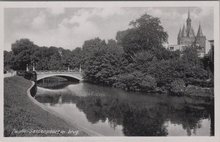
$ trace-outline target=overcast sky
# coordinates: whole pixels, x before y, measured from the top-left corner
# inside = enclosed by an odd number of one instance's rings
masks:
[[[170,7],[162,8],[158,7],[150,8],[149,7],[143,8],[127,8],[61,8],[57,9],[53,8],[5,8],[5,29],[5,50],[11,50],[11,44],[21,38],[28,38],[36,44],[40,46],[54,46],[61,47],[72,50],[77,47],[81,47],[84,41],[92,38],[99,37],[102,39],[115,39],[117,31],[127,29],[129,22],[138,18],[145,13],[155,16],[160,18],[165,31],[167,31],[169,36],[168,40],[169,44],[177,44],[177,35],[180,28],[186,22],[188,7]],[[213,38],[213,22],[213,8],[207,7],[192,7],[190,8],[192,23],[195,33],[197,32],[200,21],[203,32],[208,40]]]

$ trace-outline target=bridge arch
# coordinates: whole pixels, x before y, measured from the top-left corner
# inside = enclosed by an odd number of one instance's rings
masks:
[[[38,81],[46,78],[53,77],[61,77],[66,79],[70,81],[82,81],[82,76],[79,74],[69,74],[65,73],[67,74],[63,73],[46,73],[44,74],[40,73],[42,74],[37,74],[37,80],[35,81]]]

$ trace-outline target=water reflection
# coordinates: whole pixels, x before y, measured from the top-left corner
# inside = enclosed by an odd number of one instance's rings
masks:
[[[50,77],[42,79],[38,81],[37,80],[37,85],[41,87],[52,89],[60,89],[65,87],[71,84],[76,84],[80,82],[77,80],[72,79],[71,81],[70,81],[66,79],[61,77],[56,76],[54,77]]]
[[[129,93],[121,90],[84,83],[78,83],[69,85],[61,89],[46,89],[41,87],[37,87],[37,92],[35,96],[36,100],[44,104],[48,104],[50,108],[59,113],[65,118],[72,121],[77,124],[97,132],[104,135],[115,135],[138,136],[156,136],[179,135],[186,135],[190,136],[195,135],[214,135],[214,112],[213,101],[208,98],[203,99],[199,98],[179,97],[164,96],[160,94]]]

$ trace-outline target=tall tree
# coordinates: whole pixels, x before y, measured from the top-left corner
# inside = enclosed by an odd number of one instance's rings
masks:
[[[154,48],[159,48],[163,47],[163,43],[167,42],[168,35],[164,30],[159,19],[159,18],[152,17],[151,15],[145,14],[139,18],[134,21],[131,21],[130,24],[131,28],[124,31],[118,32],[117,38],[116,39],[120,42],[123,47],[125,52],[130,54],[133,55],[137,52],[144,50],[154,50]]]
[[[14,58],[12,60],[13,67],[11,68],[18,70],[25,70],[27,64],[29,64],[29,65],[33,63],[32,58],[33,60],[33,54],[37,48],[38,46],[36,45],[28,39],[21,39],[19,40],[18,40],[14,43],[12,45],[12,51],[14,55]]]
[[[83,62],[89,58],[90,57],[97,53],[99,53],[104,52],[104,51],[107,47],[105,40],[101,40],[100,38],[96,38],[89,40],[85,41],[82,47],[83,51],[82,49],[83,55],[83,59],[82,63]]]
[[[36,46],[33,42],[28,39],[21,39],[19,40],[18,40],[14,43],[12,44],[12,48],[11,48],[13,52],[14,55],[17,55],[21,52],[25,50],[28,50],[32,48],[36,47]]]
[[[4,51],[4,69],[7,70],[11,68],[11,64],[13,56],[13,55],[12,51]]]

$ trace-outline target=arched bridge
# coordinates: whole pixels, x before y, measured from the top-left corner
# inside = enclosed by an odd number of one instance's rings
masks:
[[[83,79],[81,73],[79,72],[63,71],[64,72],[60,71],[36,71],[37,75],[37,81],[38,81],[45,78],[57,76],[57,77],[61,77],[65,78],[69,80],[75,80],[82,81]]]

